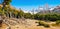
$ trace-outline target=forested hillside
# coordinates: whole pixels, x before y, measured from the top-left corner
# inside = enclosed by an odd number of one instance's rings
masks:
[[[34,11],[33,14],[29,13],[30,12],[26,13],[20,8],[18,9],[14,7],[11,5],[10,6],[10,2],[12,2],[12,0],[2,0],[0,4],[0,29],[60,29],[60,13],[56,13],[56,12],[60,11],[60,7],[57,8],[53,10],[55,12],[50,12],[50,11],[46,13],[43,12],[39,13],[39,12],[35,14],[34,15]],[[58,8],[58,11],[57,10]],[[43,9],[43,11],[44,11],[44,10]]]

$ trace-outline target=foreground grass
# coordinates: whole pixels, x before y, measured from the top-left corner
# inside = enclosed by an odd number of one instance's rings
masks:
[[[29,23],[30,25],[26,24],[26,25],[24,25],[20,23],[21,24],[15,25],[15,26],[11,26],[11,29],[60,29],[59,25],[58,27],[52,26],[51,24],[48,24],[52,22],[49,22],[49,23],[45,22],[45,21],[38,21],[38,20],[26,19],[27,23]],[[35,25],[38,23],[34,23],[38,21],[40,25],[40,26]],[[50,25],[53,27],[50,27]],[[53,23],[52,23],[53,24]],[[4,25],[3,25],[4,26]],[[6,25],[5,26],[6,26]],[[27,25],[27,26],[26,25]],[[7,27],[8,27],[8,26]]]

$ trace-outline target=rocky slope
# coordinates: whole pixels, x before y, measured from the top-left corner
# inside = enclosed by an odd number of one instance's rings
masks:
[[[60,29],[60,27],[59,26],[55,27],[51,26],[48,28],[46,28],[42,26],[36,26],[39,24],[35,23],[35,22],[39,21],[37,20],[26,19],[22,19],[10,18],[5,17],[3,20],[2,27],[1,25],[0,29]],[[48,22],[46,23],[51,24],[53,22]],[[0,18],[1,19],[4,17]]]

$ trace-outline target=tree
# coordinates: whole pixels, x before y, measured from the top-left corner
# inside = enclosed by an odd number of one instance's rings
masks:
[[[2,5],[3,4],[2,10],[3,10],[4,13],[4,6],[5,8],[7,4],[8,6],[12,0],[1,0],[3,1]]]
[[[19,15],[21,18],[24,17],[24,12],[20,9]]]
[[[25,13],[24,16],[24,18],[32,19],[32,15],[29,13]]]
[[[4,3],[7,5],[9,5],[12,0],[4,0],[3,4]]]

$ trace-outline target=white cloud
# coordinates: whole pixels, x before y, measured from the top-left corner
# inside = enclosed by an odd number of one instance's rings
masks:
[[[39,8],[39,10],[43,10],[43,8]]]
[[[51,10],[55,9],[53,8],[49,9]]]
[[[24,10],[24,11],[22,12],[27,13],[29,12]]]

